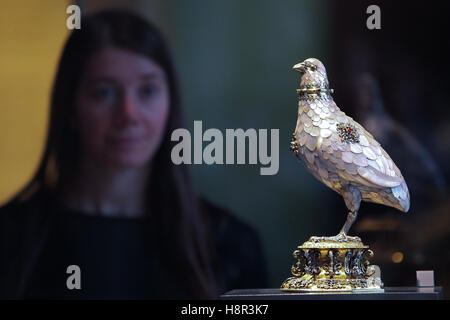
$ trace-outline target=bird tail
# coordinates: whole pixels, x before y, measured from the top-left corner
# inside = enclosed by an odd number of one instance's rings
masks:
[[[395,205],[396,208],[404,212],[408,212],[408,211],[410,207],[410,197],[408,188],[406,184],[407,183],[403,181],[401,184],[396,187],[392,188],[391,187],[392,194],[395,198],[398,205]]]

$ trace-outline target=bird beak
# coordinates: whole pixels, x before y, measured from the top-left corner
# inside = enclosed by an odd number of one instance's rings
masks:
[[[300,63],[299,63],[293,66],[293,69],[299,71],[301,73],[305,73],[305,64],[306,63],[302,62]]]

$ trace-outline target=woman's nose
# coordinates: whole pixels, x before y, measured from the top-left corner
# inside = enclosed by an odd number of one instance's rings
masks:
[[[131,93],[125,92],[122,96],[119,103],[118,103],[116,115],[117,116],[119,121],[122,122],[126,122],[135,121],[138,119],[139,113],[138,105],[136,99]]]

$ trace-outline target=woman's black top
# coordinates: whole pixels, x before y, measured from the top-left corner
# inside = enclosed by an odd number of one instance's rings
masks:
[[[50,219],[46,213],[48,200],[41,199],[39,193],[23,203],[10,203],[0,209],[0,298],[16,299],[191,299],[180,280],[175,279],[158,257],[158,244],[150,231],[148,218],[125,218],[94,216],[57,206],[56,213]],[[222,279],[217,283],[220,293],[239,288],[254,288],[266,286],[266,270],[259,238],[253,229],[227,212],[207,202],[202,202],[211,218],[219,269],[215,270],[216,279]],[[42,233],[47,227],[48,233]]]

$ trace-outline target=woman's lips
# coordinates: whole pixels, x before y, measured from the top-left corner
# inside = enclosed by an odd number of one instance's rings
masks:
[[[138,145],[142,142],[142,138],[138,137],[115,137],[110,139],[113,145],[122,148],[130,148],[134,147]]]

